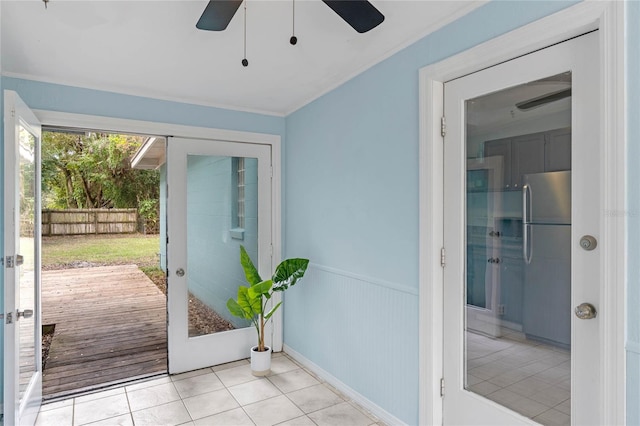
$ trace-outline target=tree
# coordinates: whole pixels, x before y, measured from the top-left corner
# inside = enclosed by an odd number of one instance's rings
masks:
[[[131,168],[130,159],[143,142],[145,137],[128,135],[97,133],[77,133],[43,132],[42,162],[43,204],[46,208],[133,208],[140,209],[142,205],[147,215],[151,214],[153,210],[150,205],[158,206],[159,192],[159,172],[152,170],[136,170]]]

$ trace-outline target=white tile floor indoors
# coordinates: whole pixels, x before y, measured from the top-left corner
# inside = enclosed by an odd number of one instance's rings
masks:
[[[272,373],[268,377],[258,378],[251,375],[249,364],[246,360],[173,376],[166,376],[146,381],[43,405],[36,421],[37,426],[116,425],[252,425],[352,425],[357,426],[382,425],[378,420],[327,384],[323,382],[301,367],[284,354],[273,354]]]
[[[467,387],[472,391],[520,413],[542,424],[550,426],[570,424],[570,391],[571,387],[570,372],[570,351],[526,339],[523,334],[502,328],[502,338],[494,339],[470,332],[467,333],[468,350],[467,355],[468,368]]]

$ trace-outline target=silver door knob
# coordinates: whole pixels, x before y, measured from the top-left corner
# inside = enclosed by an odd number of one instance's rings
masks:
[[[592,304],[588,303],[582,303],[575,308],[575,315],[580,319],[592,319],[596,317],[597,313],[596,308]]]
[[[178,270],[177,268],[176,275],[179,277],[183,277],[185,273],[184,269],[180,268]]]
[[[34,312],[33,310],[29,309],[21,310],[19,309],[15,312],[17,313],[17,317],[20,318],[22,317],[26,319],[32,317]]]

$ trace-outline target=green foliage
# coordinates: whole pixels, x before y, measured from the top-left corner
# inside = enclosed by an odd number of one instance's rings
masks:
[[[42,157],[42,172],[43,204],[44,208],[138,208],[143,219],[157,217],[159,193],[159,172],[154,170],[135,170],[131,168],[130,159],[143,142],[145,138],[138,136],[98,133],[83,133],[43,132]],[[156,213],[150,213],[154,208]]]
[[[159,200],[155,199],[155,200],[146,199],[139,202],[139,214],[146,219],[151,220],[157,220],[158,216]]]
[[[140,217],[144,220],[145,224],[153,229],[158,229],[159,225],[159,199],[144,199],[139,201],[138,213]]]
[[[230,299],[227,303],[228,308],[232,314],[246,320],[252,320],[257,315],[261,313],[262,306],[259,298],[252,297],[249,293],[249,288],[241,286],[238,291],[237,301]]]
[[[258,336],[258,351],[265,351],[264,336],[264,325],[283,303],[278,303],[265,314],[266,304],[275,291],[283,291],[292,286],[303,277],[310,260],[297,258],[284,260],[277,267],[272,279],[263,281],[245,249],[242,245],[240,251],[240,259],[249,287],[239,286],[237,300],[230,298],[227,302],[227,308],[231,314],[240,318],[251,321],[256,329]]]
[[[274,291],[284,291],[295,284],[298,279],[302,278],[307,268],[309,261],[308,259],[293,258],[281,263],[277,268],[273,276],[274,286]]]
[[[257,270],[251,260],[244,246],[241,246],[240,249],[241,250],[240,259],[247,281],[251,285],[253,285],[261,282],[262,280]]]

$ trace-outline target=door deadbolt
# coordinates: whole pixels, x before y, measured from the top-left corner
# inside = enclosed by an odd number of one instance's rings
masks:
[[[583,249],[587,251],[591,251],[595,249],[597,245],[597,241],[594,236],[588,235],[584,235],[580,240],[580,245]]]
[[[179,277],[183,277],[185,273],[184,269],[180,268],[176,270],[176,275]]]
[[[575,315],[580,319],[592,319],[596,317],[597,313],[596,308],[592,304],[588,303],[582,303],[575,308]]]

